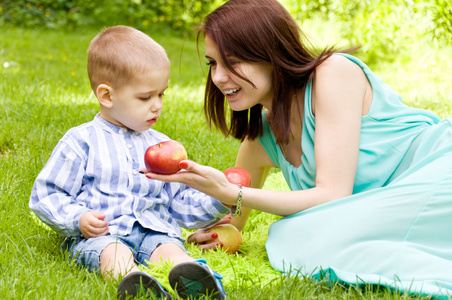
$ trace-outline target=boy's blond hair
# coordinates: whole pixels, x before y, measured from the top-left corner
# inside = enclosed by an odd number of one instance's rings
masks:
[[[110,85],[116,88],[120,88],[126,84],[138,74],[152,69],[169,66],[169,60],[163,47],[146,34],[134,28],[126,26],[114,26],[106,29],[100,33],[92,40],[88,49],[88,74],[93,91],[96,92],[97,87],[102,83]]]

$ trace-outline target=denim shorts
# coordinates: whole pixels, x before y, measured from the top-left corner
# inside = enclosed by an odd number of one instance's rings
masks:
[[[125,236],[108,234],[104,236],[86,239],[82,237],[78,237],[66,240],[62,245],[64,251],[69,252],[69,258],[76,260],[77,264],[81,265],[87,268],[91,271],[100,270],[100,261],[102,252],[108,245],[116,242],[128,246],[133,253],[135,263],[147,265],[146,260],[149,260],[152,253],[157,247],[165,243],[173,243],[177,245],[186,252],[183,242],[177,238],[169,236],[165,233],[154,231],[150,229],[144,228],[137,222],[133,226],[131,233]]]

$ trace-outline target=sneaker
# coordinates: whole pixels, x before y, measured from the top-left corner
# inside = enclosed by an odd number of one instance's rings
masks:
[[[187,299],[189,297],[193,297],[205,295],[212,296],[212,299],[223,299],[227,296],[221,281],[222,276],[207,266],[205,259],[199,259],[193,262],[188,262],[179,264],[173,267],[169,274],[169,281],[171,286],[183,299]]]
[[[159,283],[155,278],[144,272],[133,272],[125,276],[120,283],[117,290],[119,299],[124,300],[127,298],[131,299],[135,298],[139,294],[143,295],[147,295],[151,294],[157,299],[171,299],[170,295]]]

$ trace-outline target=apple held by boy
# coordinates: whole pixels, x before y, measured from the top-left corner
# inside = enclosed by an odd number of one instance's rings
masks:
[[[146,151],[144,157],[145,165],[147,169],[153,173],[162,174],[166,175],[173,174],[177,172],[181,169],[179,165],[181,161],[187,159],[187,153],[184,147],[180,142],[173,140],[168,140],[149,147]]]

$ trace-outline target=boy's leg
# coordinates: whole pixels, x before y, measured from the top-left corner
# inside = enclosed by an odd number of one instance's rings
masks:
[[[152,253],[149,259],[150,263],[159,263],[162,261],[169,261],[176,265],[185,262],[192,262],[195,260],[189,256],[186,251],[176,244],[174,243],[168,242],[163,244],[162,244],[155,249]]]
[[[126,275],[127,273],[140,271],[135,264],[133,254],[129,247],[121,243],[110,243],[102,252],[100,262],[100,271],[102,276],[105,280],[113,278],[117,279]]]
[[[155,278],[146,273],[141,271],[135,264],[133,254],[129,247],[120,243],[111,243],[102,252],[100,264],[100,271],[105,280],[112,278],[117,279],[121,277],[123,278],[118,286],[118,295],[121,300],[129,296],[133,297],[142,294],[152,293],[157,299],[171,299],[171,297],[158,282]]]
[[[222,276],[212,270],[206,265],[206,261],[202,259],[195,260],[187,254],[182,240],[177,238],[171,237],[164,233],[149,230],[145,230],[147,234],[137,252],[136,258],[138,262],[142,264],[151,263],[159,263],[163,261],[169,261],[175,265],[169,274],[169,278],[171,286],[181,297],[198,296],[209,294],[210,295],[214,294],[216,299],[223,299],[226,295],[221,282]]]

